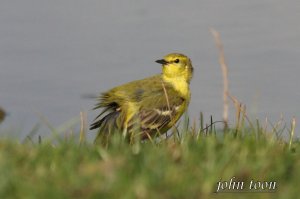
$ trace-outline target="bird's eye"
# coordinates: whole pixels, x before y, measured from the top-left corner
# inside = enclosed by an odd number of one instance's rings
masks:
[[[179,59],[177,59],[173,61],[176,63],[179,63]]]

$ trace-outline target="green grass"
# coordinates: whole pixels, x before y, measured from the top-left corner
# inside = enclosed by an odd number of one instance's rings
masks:
[[[225,136],[223,131],[216,132],[215,128],[209,128],[199,132],[195,130],[182,130],[179,138],[176,133],[168,139],[155,143],[148,142],[129,145],[122,141],[121,137],[115,136],[109,148],[105,149],[86,142],[78,143],[77,139],[62,139],[53,144],[53,141],[32,142],[22,143],[10,140],[0,140],[0,198],[148,198],[231,198],[235,197],[252,198],[297,198],[300,181],[300,145],[299,141],[286,142],[276,137],[274,133],[270,135],[258,124],[253,127],[239,127],[239,129],[228,129]],[[215,193],[219,182],[229,181],[232,177],[235,182],[245,182],[244,192],[234,193]],[[258,181],[276,182],[276,188],[270,193],[249,193],[249,184],[251,180]]]

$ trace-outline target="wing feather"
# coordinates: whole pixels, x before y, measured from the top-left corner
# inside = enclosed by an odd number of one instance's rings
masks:
[[[165,88],[167,95],[165,93],[162,86],[156,86],[157,90],[153,90],[150,92],[145,92],[143,98],[143,103],[141,104],[139,112],[133,117],[128,124],[128,129],[134,131],[133,126],[138,123],[141,131],[142,131],[142,137],[144,137],[155,134],[159,131],[163,131],[161,133],[168,129],[167,126],[172,122],[179,118],[178,116],[181,105],[182,107],[186,103],[185,99],[179,96],[177,92],[170,85],[166,85]]]

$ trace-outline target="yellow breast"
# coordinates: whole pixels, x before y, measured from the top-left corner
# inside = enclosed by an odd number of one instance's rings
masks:
[[[164,81],[168,82],[169,83],[173,86],[175,90],[179,92],[179,93],[183,98],[188,100],[188,102],[190,98],[190,94],[189,85],[185,78],[183,77],[172,77],[174,78],[163,77]]]

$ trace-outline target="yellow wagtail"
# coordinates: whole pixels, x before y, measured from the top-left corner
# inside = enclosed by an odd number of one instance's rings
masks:
[[[114,88],[100,95],[99,102],[94,109],[103,108],[102,112],[97,116],[94,123],[90,125],[90,130],[99,128],[98,134],[95,140],[95,144],[100,143],[107,145],[111,135],[115,132],[120,132],[131,141],[138,136],[141,139],[151,139],[151,137],[165,133],[175,124],[187,108],[190,100],[190,91],[189,86],[193,71],[191,60],[185,55],[176,53],[172,53],[167,55],[162,59],[155,62],[162,64],[162,74],[157,75],[140,80],[133,81]]]

